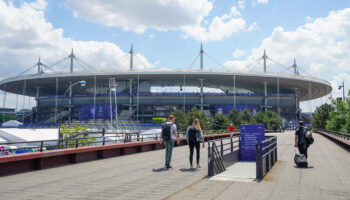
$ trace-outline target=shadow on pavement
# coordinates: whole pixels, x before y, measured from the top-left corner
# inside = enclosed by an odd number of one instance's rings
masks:
[[[152,172],[159,172],[166,171],[170,170],[165,167],[161,167],[163,168],[154,169],[153,167]]]
[[[181,168],[180,171],[185,172],[193,172],[197,171],[197,168]]]
[[[307,169],[315,168],[312,166],[304,167],[300,167],[294,166],[294,168]]]

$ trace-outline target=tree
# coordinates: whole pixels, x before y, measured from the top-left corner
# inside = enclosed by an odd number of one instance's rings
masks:
[[[185,128],[193,124],[194,119],[198,119],[200,122],[201,129],[204,131],[210,129],[213,122],[213,120],[209,118],[208,118],[203,114],[205,113],[201,113],[197,108],[193,107],[187,114],[186,116],[186,120],[185,124],[186,124]]]
[[[333,109],[328,107],[330,106],[328,104],[324,104],[316,108],[315,113],[314,111],[312,122],[311,122],[313,127],[315,128],[319,128],[324,129],[326,128],[326,123],[328,119],[329,121],[329,114]]]
[[[175,119],[175,124],[177,125],[177,129],[181,131],[181,132],[185,132],[187,127],[186,121],[186,117],[185,113],[181,110],[176,110],[170,114],[174,115]]]
[[[334,109],[329,115],[329,120],[327,120],[326,129],[336,131],[342,131],[343,126],[346,124],[346,117],[349,111],[349,103],[345,103],[344,101],[338,100],[333,100],[333,102],[332,103],[335,108]]]
[[[4,114],[0,113],[0,118],[1,124],[10,120],[16,120],[16,116]]]
[[[229,126],[230,122],[228,118],[225,114],[222,114],[216,113],[214,117],[213,131],[214,130],[227,130],[228,126]]]
[[[81,126],[79,121],[76,121],[70,126],[61,125],[60,135],[62,133],[65,144],[69,144],[67,145],[71,148],[75,147],[76,143],[76,139],[78,140],[79,144],[83,146],[87,146],[91,143],[92,143],[97,139],[93,137],[91,139],[86,132],[89,127],[86,124],[82,125]]]
[[[269,110],[264,112],[260,110],[255,117],[255,120],[257,124],[264,124],[265,128],[265,129],[270,130],[276,130],[281,128],[282,124],[282,120],[278,115],[277,113]]]
[[[233,125],[238,127],[240,124],[239,118],[240,114],[238,110],[237,112],[237,109],[233,108],[229,113],[228,115],[228,119]]]
[[[249,109],[244,109],[240,115],[239,118],[239,123],[242,124],[255,124],[256,122],[251,113]]]

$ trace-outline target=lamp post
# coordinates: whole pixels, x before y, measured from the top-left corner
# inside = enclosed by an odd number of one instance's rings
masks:
[[[65,92],[63,96],[64,97],[65,97],[69,90],[74,86],[79,84],[80,86],[84,87],[86,85],[86,81],[82,80],[77,82],[76,82],[70,85]],[[61,101],[61,110],[59,116],[59,121],[61,121],[61,116],[64,99]]]
[[[343,100],[345,103],[345,93],[344,82],[343,80],[341,87],[340,85],[338,89],[340,89],[338,90],[343,89]]]
[[[110,101],[110,121],[111,125],[113,121],[112,106],[112,91],[114,91],[115,93],[115,103],[116,103],[116,83],[115,78],[109,78],[109,85]],[[114,105],[116,106],[118,105]],[[116,110],[117,112],[117,109]],[[117,113],[116,114],[117,116]]]

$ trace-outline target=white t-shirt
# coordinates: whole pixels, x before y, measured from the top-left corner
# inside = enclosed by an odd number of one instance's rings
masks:
[[[177,129],[176,124],[173,123],[173,124],[170,129],[171,139],[175,139],[174,131],[178,130]],[[167,124],[171,124],[173,122],[167,122]]]

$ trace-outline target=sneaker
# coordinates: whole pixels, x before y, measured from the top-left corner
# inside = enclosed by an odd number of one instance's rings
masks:
[[[190,169],[193,169],[193,167],[194,166],[190,165]]]
[[[198,164],[197,163],[197,168],[201,168],[202,167]]]
[[[168,165],[165,167],[168,169],[173,167],[169,165]]]

